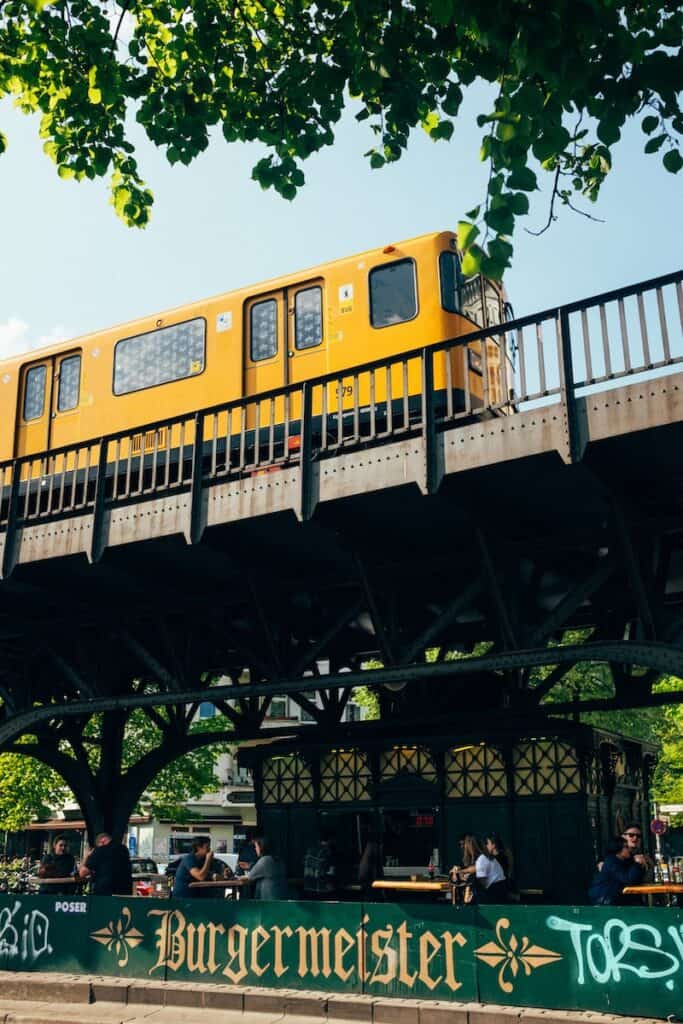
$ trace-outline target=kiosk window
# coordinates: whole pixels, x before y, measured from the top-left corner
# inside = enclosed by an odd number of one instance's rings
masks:
[[[274,357],[277,352],[277,304],[275,299],[269,299],[252,305],[250,313],[250,356],[252,361],[258,361]]]
[[[79,405],[80,387],[81,358],[78,354],[62,360],[59,370],[59,383],[57,405],[57,412],[71,411]]]
[[[45,364],[31,368],[26,374],[23,416],[26,421],[37,419],[43,415],[45,398],[45,387],[47,375],[47,368]]]
[[[317,286],[302,290],[296,293],[295,300],[295,346],[298,350],[314,347],[322,343],[322,289]]]
[[[371,323],[373,327],[384,327],[411,320],[417,315],[417,293],[414,260],[406,259],[373,269],[370,273],[370,303]]]
[[[459,313],[461,308],[461,275],[459,258],[455,253],[447,252],[442,252],[439,257],[440,284],[441,290],[441,303],[444,310],[453,313]]]
[[[116,344],[114,363],[114,394],[118,396],[197,375],[204,370],[206,322],[202,317],[123,340]]]

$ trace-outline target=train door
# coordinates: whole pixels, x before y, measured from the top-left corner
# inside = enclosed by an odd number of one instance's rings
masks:
[[[245,327],[245,396],[251,396],[282,387],[287,382],[286,373],[286,293],[281,290],[260,295],[246,302],[244,319]]]
[[[72,351],[62,355],[45,357],[23,367],[19,393],[15,453],[17,457],[41,452],[67,444],[72,439],[68,424],[69,416],[79,408],[81,385],[81,351]]]
[[[327,370],[327,341],[323,325],[324,294],[322,278],[289,288],[287,295],[287,379],[287,383],[294,384],[323,375]]]

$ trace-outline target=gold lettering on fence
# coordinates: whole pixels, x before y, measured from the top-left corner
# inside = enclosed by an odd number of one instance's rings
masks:
[[[215,924],[210,921],[207,925],[209,933],[209,939],[208,968],[211,974],[215,973],[219,968],[220,964],[216,961],[216,935],[225,935],[225,927],[221,924]]]
[[[186,942],[187,952],[187,969],[192,972],[196,971],[202,974],[206,973],[207,969],[204,958],[205,956],[205,946],[206,928],[203,923],[197,926],[191,923],[187,925],[187,938]]]
[[[330,951],[330,929],[326,928],[317,929],[313,928],[306,929],[300,926],[295,930],[299,937],[299,958],[298,973],[301,978],[305,977],[309,971],[307,950],[310,949],[310,973],[316,978],[320,972],[326,979],[332,974]],[[322,969],[319,967],[322,961]]]
[[[356,940],[349,932],[344,929],[339,929],[335,932],[334,941],[334,969],[335,973],[342,981],[346,981],[353,975],[354,967],[344,968],[344,959],[345,955],[355,948]]]
[[[257,977],[261,977],[270,967],[270,962],[262,966],[259,965],[258,956],[260,951],[270,940],[270,935],[268,931],[260,925],[259,925],[251,931],[251,957],[250,964],[251,970]]]
[[[441,950],[442,946],[441,942],[430,932],[426,930],[419,938],[419,978],[427,988],[431,991],[442,981],[442,975],[435,979],[432,979],[429,972],[429,966],[431,962]]]
[[[388,984],[392,982],[396,976],[398,958],[396,952],[390,945],[394,932],[393,925],[387,925],[386,929],[378,929],[372,932],[370,944],[372,953],[378,960],[369,979],[371,983]],[[386,962],[385,969],[381,971],[382,963]]]
[[[445,980],[448,987],[454,992],[462,986],[462,982],[457,981],[456,974],[456,961],[454,944],[461,948],[465,946],[467,941],[463,935],[459,932],[453,934],[448,931],[442,933],[442,939],[445,947],[446,975]]]
[[[357,969],[359,980],[380,985],[388,985],[395,981],[410,991],[418,980],[431,992],[443,984],[453,993],[463,987],[458,978],[458,951],[468,944],[462,932],[445,931],[437,935],[429,931],[418,932],[409,930],[407,919],[395,927],[389,923],[368,933],[369,916],[365,914],[355,934],[345,929],[290,927],[256,925],[251,929],[238,924],[226,928],[223,924],[210,922],[198,924],[188,923],[182,911],[154,909],[147,914],[159,920],[155,931],[157,959],[149,974],[165,966],[174,973],[184,969],[191,973],[215,975],[219,970],[233,984],[240,984],[250,975],[260,979],[270,971],[279,979],[293,967],[294,956],[298,953],[297,972],[300,978],[330,978],[333,974],[344,983],[349,982]],[[417,938],[417,970],[411,970],[411,947]],[[432,975],[434,961],[442,955],[441,973]],[[483,947],[475,953],[479,958],[492,957],[488,947]],[[284,941],[297,935],[296,947],[288,949]],[[501,959],[504,951],[495,947],[495,962]],[[224,967],[221,961],[220,952],[228,956]],[[217,950],[218,936],[226,938]],[[368,956],[372,957],[372,970],[368,970]]]
[[[227,931],[227,948],[229,960],[222,973],[237,985],[245,978],[248,973],[246,962],[246,947],[248,935],[248,929],[239,925],[232,925]]]
[[[367,932],[366,927],[370,919],[368,915],[364,914],[361,922],[361,926],[357,929],[356,935],[357,947],[357,958],[359,977],[363,982],[367,982],[369,977],[367,969]]]
[[[399,981],[411,989],[417,976],[417,972],[409,972],[408,967],[408,941],[413,938],[414,933],[408,931],[407,922],[403,921],[396,930],[399,940]]]
[[[274,938],[274,972],[277,977],[281,977],[289,970],[289,966],[283,965],[282,950],[282,936],[293,937],[293,930],[288,926],[281,928],[277,926],[272,926],[271,930]]]
[[[157,963],[149,970],[150,974],[158,968],[166,966],[173,971],[177,971],[184,966],[186,957],[186,945],[183,933],[185,928],[185,916],[178,910],[169,911],[159,910],[150,910],[149,917],[159,916],[159,927],[154,933],[156,937]]]

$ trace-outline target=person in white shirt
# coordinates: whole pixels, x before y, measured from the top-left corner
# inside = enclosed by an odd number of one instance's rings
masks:
[[[479,855],[475,863],[478,894],[481,902],[495,904],[508,902],[508,885],[504,870],[498,859],[497,837],[488,835],[485,842],[485,852]]]

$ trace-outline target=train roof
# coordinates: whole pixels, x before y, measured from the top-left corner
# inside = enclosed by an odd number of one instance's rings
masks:
[[[172,317],[180,310],[188,313],[197,308],[226,296],[252,292],[257,288],[259,292],[274,290],[296,279],[309,277],[323,268],[334,266],[352,260],[358,260],[373,254],[384,253],[389,245],[399,249],[442,236],[455,237],[455,232],[448,230],[430,232],[399,241],[388,242],[360,252],[351,254],[271,278],[247,284],[159,311],[144,313],[137,317],[83,334],[9,356],[0,359],[0,366],[24,362],[28,356],[31,361],[62,352],[66,348],[77,347],[84,342],[92,342],[112,331],[122,331],[125,337],[126,330],[145,320]]]

